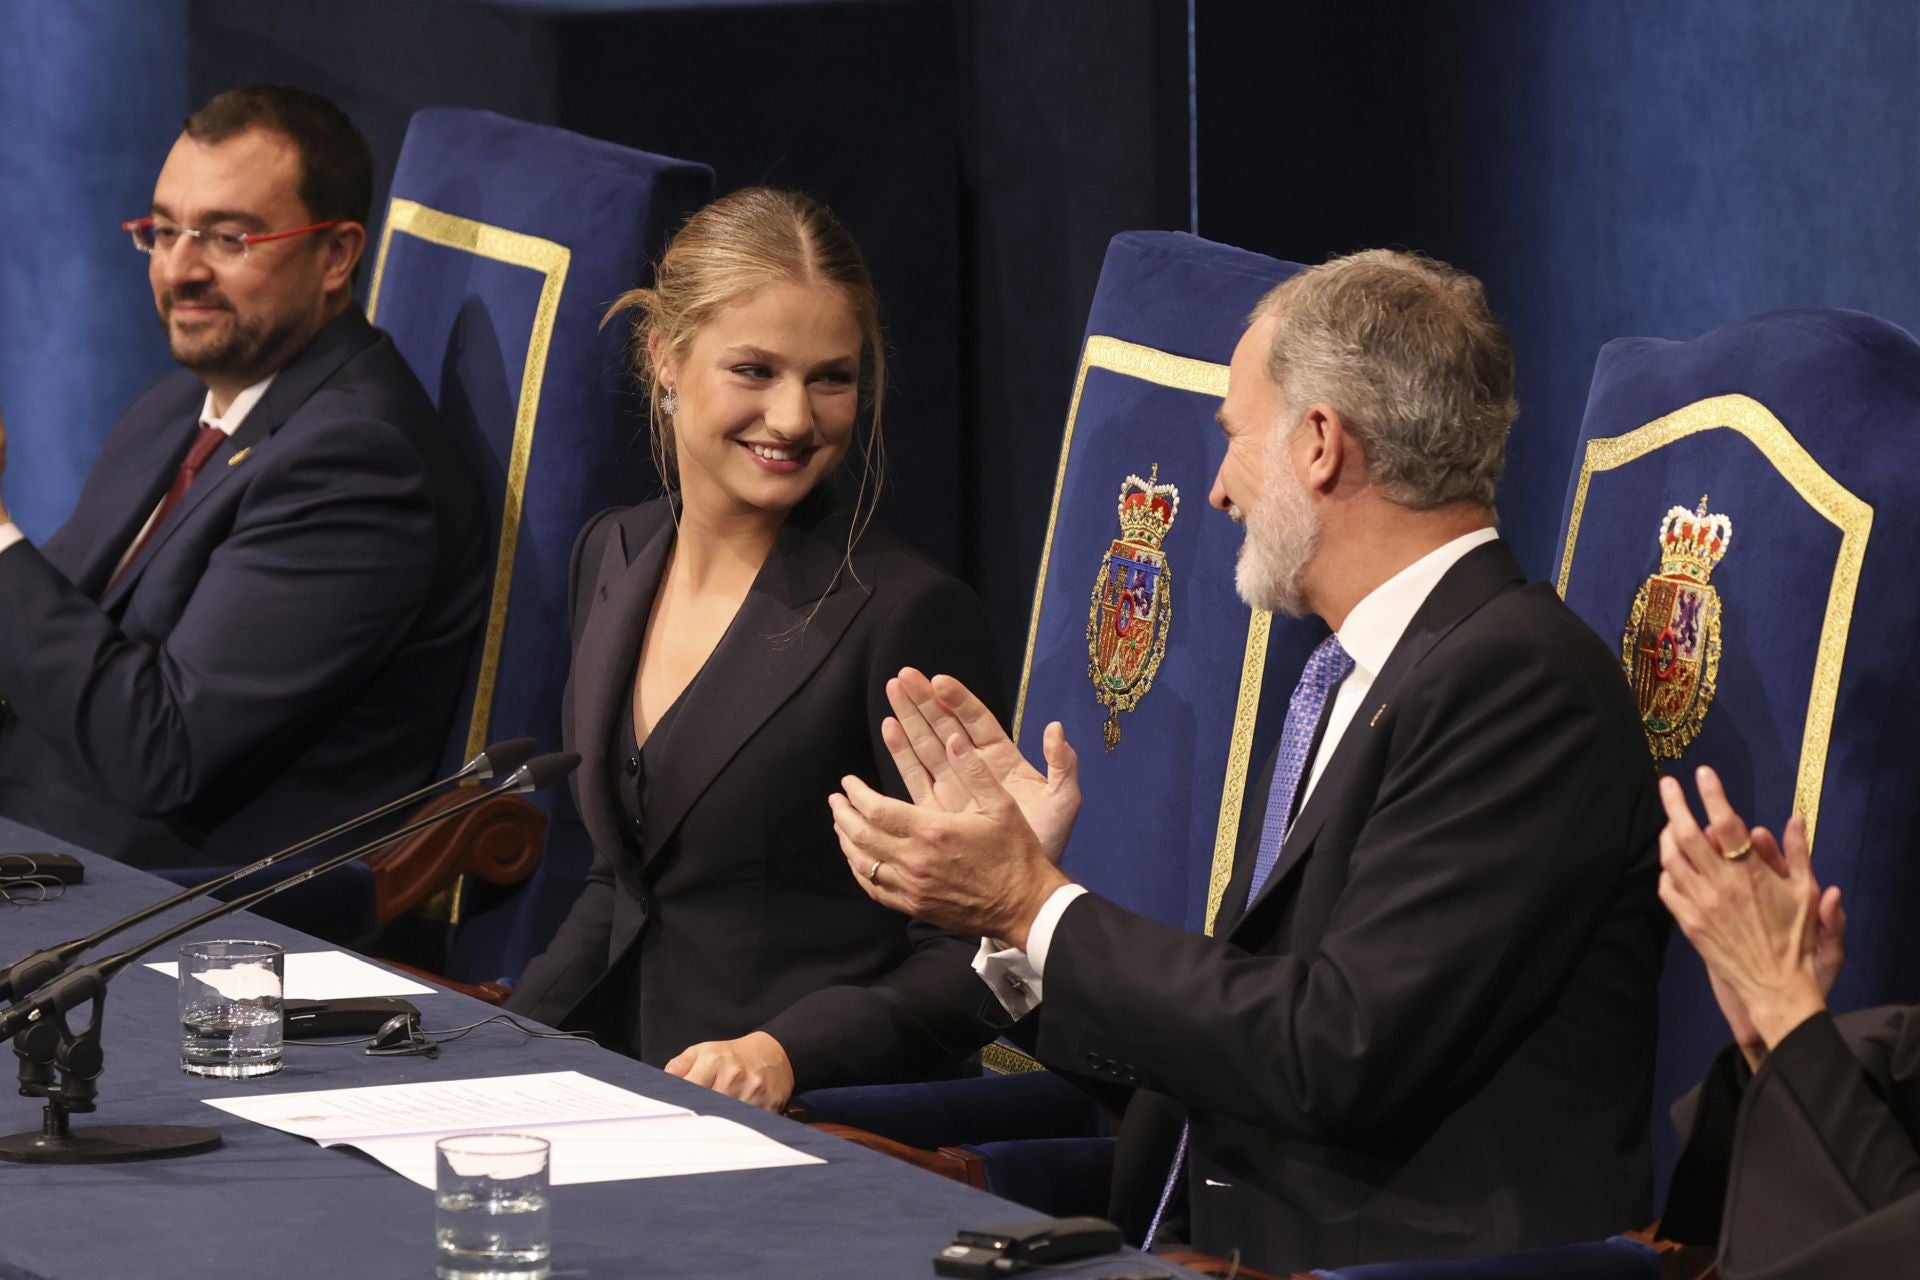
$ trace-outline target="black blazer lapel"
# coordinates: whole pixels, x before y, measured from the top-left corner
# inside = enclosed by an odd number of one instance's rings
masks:
[[[228,440],[220,445],[205,463],[190,489],[162,524],[157,527],[101,605],[111,610],[137,582],[147,564],[180,529],[191,523],[195,511],[236,471],[243,455],[277,431],[343,363],[378,339],[378,333],[353,306],[327,326],[279,372],[263,397]],[[194,436],[186,431],[186,447],[180,448],[171,467],[162,469],[167,482],[158,491],[163,494]]]
[[[621,846],[616,804],[607,787],[606,758],[615,718],[625,704],[626,685],[631,679],[672,540],[673,524],[665,518],[643,541],[637,530],[638,551],[629,557],[626,520],[617,518],[608,532],[594,586],[594,598],[579,643],[570,695],[573,700],[574,749],[582,758],[575,775],[580,816],[597,849],[615,849]]]
[[[1471,549],[1440,579],[1414,616],[1355,713],[1313,791],[1289,831],[1274,868],[1246,915],[1251,917],[1310,850],[1318,834],[1338,805],[1352,802],[1352,786],[1368,754],[1367,738],[1374,728],[1375,709],[1390,706],[1434,646],[1465,619],[1501,591],[1525,584],[1524,574],[1503,541],[1496,540]]]
[[[784,527],[732,624],[685,694],[671,730],[673,743],[649,781],[642,861],[654,858],[703,792],[749,738],[806,682],[840,639],[869,596],[848,574],[842,574],[831,595],[821,598],[844,557],[848,518],[836,512],[811,526],[798,511]]]

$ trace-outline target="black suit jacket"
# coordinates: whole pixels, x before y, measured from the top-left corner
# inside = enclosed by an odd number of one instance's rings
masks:
[[[1702,1087],[1675,1108],[1689,1139],[1677,1166],[1660,1230],[1671,1239],[1719,1247],[1720,1273],[1728,1280],[1893,1280],[1914,1275],[1920,1223],[1920,1007],[1884,1007],[1833,1018],[1823,1014],[1809,1019],[1777,1044],[1758,1072],[1748,1076],[1743,1057],[1730,1047],[1715,1064]]]
[[[1603,1235],[1646,1217],[1650,1172],[1647,1136],[1656,983],[1665,924],[1655,896],[1657,808],[1648,751],[1618,662],[1547,587],[1528,586],[1503,543],[1473,549],[1438,583],[1393,651],[1297,818],[1260,897],[1243,913],[1272,764],[1249,796],[1226,900],[1212,938],[1175,930],[1085,895],[1064,912],[1049,951],[1035,1046],[1048,1063],[1180,1100],[1191,1122],[1190,1184],[1194,1243],[1273,1272],[1393,1259],[1471,1255]]]
[[[115,566],[165,491],[193,438],[206,387],[186,370],[168,377],[136,401],[114,426],[86,480],[72,517],[42,548],[20,543],[0,554],[0,814],[146,867],[245,863],[427,781],[442,752],[449,718],[462,688],[483,601],[485,537],[476,481],[393,342],[349,308],[289,362],[228,442],[223,443],[104,600]]]
[[[848,773],[905,794],[879,735],[886,679],[907,663],[956,675],[998,707],[999,679],[984,614],[971,591],[876,530],[863,536],[846,571],[847,515],[795,513],[783,530],[729,629],[674,711],[666,757],[650,777],[638,848],[625,841],[606,762],[675,529],[665,501],[596,516],[575,546],[573,576],[574,659],[562,719],[567,745],[583,757],[572,783],[577,807],[596,851],[585,889],[548,950],[530,964],[509,1005],[551,1024],[589,1029],[658,1066],[693,1043],[765,1030],[782,1044],[794,1067],[797,1089],[904,1078],[935,1072],[992,1038],[980,1012],[988,994],[969,966],[976,943],[907,920],[871,902],[853,881],[832,831],[827,797]]]

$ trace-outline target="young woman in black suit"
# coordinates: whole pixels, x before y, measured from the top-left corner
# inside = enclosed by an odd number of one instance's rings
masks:
[[[880,478],[884,359],[874,291],[857,246],[827,208],[799,194],[749,187],[698,211],[667,247],[652,288],[632,290],[614,308],[636,317],[635,371],[650,400],[655,456],[669,496],[595,516],[575,543],[571,577],[573,663],[562,716],[567,747],[583,756],[572,787],[596,854],[582,894],[547,951],[529,966],[508,1006],[555,1025],[597,1031],[604,1042],[700,1084],[773,1110],[808,1088],[920,1077],[946,1070],[994,1034],[979,1018],[988,993],[969,967],[976,943],[891,914],[849,882],[826,800],[851,773],[905,794],[880,735],[887,678],[909,663],[961,676],[975,689],[1001,687],[986,620],[974,593],[867,523]],[[828,485],[850,455],[858,496],[841,506]]]

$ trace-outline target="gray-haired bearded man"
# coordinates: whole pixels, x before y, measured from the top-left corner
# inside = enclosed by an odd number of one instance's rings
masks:
[[[1190,934],[1130,913],[1075,886],[1056,864],[1078,805],[1071,748],[1049,727],[1043,777],[963,688],[906,671],[890,690],[899,722],[884,727],[916,802],[895,803],[853,778],[831,804],[852,871],[883,904],[985,939],[980,969],[1044,1063],[1144,1094],[1136,1106],[1177,1106],[1193,1243],[1268,1270],[1487,1253],[1600,1236],[1647,1217],[1654,991],[1666,928],[1655,896],[1658,807],[1643,733],[1616,659],[1547,586],[1529,585],[1496,531],[1493,503],[1514,408],[1511,349],[1476,279],[1416,255],[1376,251],[1332,261],[1288,279],[1261,302],[1234,354],[1220,420],[1228,442],[1210,502],[1246,526],[1236,582],[1251,607],[1319,615],[1333,632],[1307,663],[1278,749],[1244,807],[1233,877],[1212,938]]]

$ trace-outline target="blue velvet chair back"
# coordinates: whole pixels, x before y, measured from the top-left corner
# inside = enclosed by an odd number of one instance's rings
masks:
[[[1848,964],[1834,999],[1840,1007],[1920,998],[1920,948],[1910,924],[1920,904],[1920,716],[1920,668],[1914,656],[1920,616],[1913,566],[1920,561],[1920,471],[1909,452],[1920,432],[1920,344],[1899,328],[1858,312],[1798,309],[1756,317],[1684,342],[1626,338],[1605,346],[1596,366],[1563,525],[1557,584],[1570,605],[1622,652],[1663,771],[1714,765],[1743,814],[1778,831],[1791,810],[1808,816],[1817,876],[1842,887],[1849,910]],[[1695,1083],[1729,1037],[1697,958],[1676,930],[1663,976],[1654,1129],[1661,1194],[1678,1146],[1666,1108]]]
[[[559,707],[569,659],[567,575],[571,543],[591,513],[643,499],[657,488],[642,415],[627,370],[627,324],[600,325],[608,304],[641,282],[675,224],[711,197],[714,175],[705,167],[475,110],[431,108],[412,117],[394,177],[386,222],[374,251],[369,313],[395,340],[454,432],[468,438],[492,517],[493,561],[490,606],[473,661],[471,691],[456,718],[447,752],[449,770],[490,741],[532,736],[547,750],[559,749]],[[562,788],[536,798],[554,806],[547,858],[522,891],[463,920],[447,965],[450,976],[481,979],[514,974],[543,947],[581,886],[587,854]]]
[[[1231,869],[1235,833],[1245,789],[1282,727],[1287,700],[1306,656],[1326,631],[1317,621],[1298,623],[1250,611],[1236,595],[1232,576],[1242,531],[1208,504],[1208,493],[1226,446],[1213,417],[1226,388],[1228,362],[1254,304],[1297,266],[1181,233],[1135,232],[1114,237],[1092,303],[1066,429],[1023,665],[1015,731],[1028,758],[1038,760],[1044,725],[1058,719],[1079,752],[1084,802],[1063,866],[1077,881],[1132,910],[1196,931],[1210,927]],[[1119,515],[1125,487],[1137,510],[1159,503],[1172,518],[1159,540],[1129,536]],[[1146,499],[1128,477],[1178,490]],[[1136,674],[1163,645],[1157,669],[1145,687]],[[1118,745],[1106,750],[1102,735],[1111,721],[1118,729]],[[1128,527],[1158,533],[1152,519]]]
[[[1130,909],[1197,932],[1210,926],[1228,877],[1244,790],[1277,737],[1298,671],[1325,628],[1251,612],[1238,598],[1232,581],[1241,531],[1206,502],[1225,445],[1213,416],[1225,391],[1228,361],[1256,301],[1298,267],[1181,233],[1135,232],[1113,238],[1097,286],[1065,431],[1022,672],[1014,732],[1028,758],[1038,760],[1045,724],[1059,719],[1080,754],[1083,806],[1063,864],[1078,881]],[[1065,1081],[1034,1073],[1027,1057],[995,1044],[983,1056],[989,1066],[1016,1074],[970,1081],[818,1090],[799,1099],[810,1119],[853,1125],[917,1147],[963,1146],[982,1155],[990,1190],[1045,1213],[1106,1213],[1113,1154],[1103,1115]],[[1096,670],[1110,695],[1139,693],[1120,713],[1096,694]],[[1150,682],[1137,679],[1141,659],[1164,646]],[[1127,598],[1117,599],[1120,560],[1128,562]],[[1116,604],[1128,617],[1127,637],[1112,629]],[[1137,499],[1122,527],[1123,487]],[[1103,745],[1108,721],[1117,720],[1118,744]],[[1124,639],[1141,646],[1145,654],[1125,654]]]

